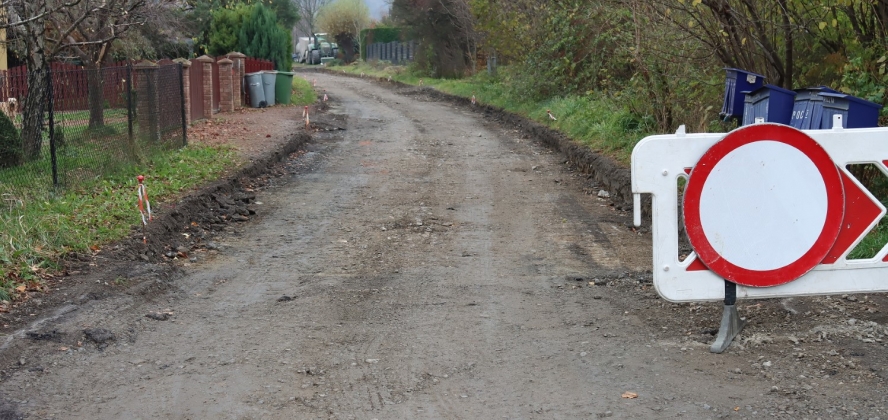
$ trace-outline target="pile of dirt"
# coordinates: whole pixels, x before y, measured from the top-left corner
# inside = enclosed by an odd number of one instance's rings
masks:
[[[289,134],[280,150],[269,152],[224,179],[212,183],[174,203],[167,205],[148,226],[144,236],[141,231],[135,232],[118,247],[118,255],[131,260],[157,261],[161,258],[171,258],[170,252],[182,254],[184,249],[205,246],[206,231],[219,231],[228,223],[248,221],[250,217],[256,214],[256,208],[251,205],[255,199],[255,188],[261,187],[262,183],[260,176],[270,172],[274,173],[275,165],[297,150],[312,137],[305,133]]]

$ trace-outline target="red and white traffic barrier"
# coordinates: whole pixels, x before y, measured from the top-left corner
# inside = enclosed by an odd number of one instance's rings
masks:
[[[143,228],[143,242],[147,242],[147,237],[145,232],[148,222],[153,220],[153,215],[148,196],[146,187],[143,182],[145,177],[142,175],[137,176],[138,185],[137,189],[138,201],[138,207],[141,217]]]
[[[686,133],[683,125],[675,134],[646,137],[636,145],[632,154],[632,188],[635,204],[635,225],[641,225],[641,193],[652,193],[653,281],[658,293],[671,302],[719,300],[725,296],[724,278],[737,284],[737,299],[780,298],[811,295],[888,292],[888,246],[883,246],[872,258],[854,259],[847,256],[881,220],[886,208],[847,168],[848,164],[866,163],[876,166],[880,173],[888,173],[888,127],[847,129],[834,122],[833,129],[801,130],[769,123],[745,126],[728,133]],[[683,220],[695,253],[680,261],[678,220]],[[734,204],[729,217],[720,213],[725,207],[725,196]],[[682,196],[678,194],[676,186],[679,178],[688,180]]]
[[[323,101],[326,102],[328,101],[328,96],[326,92],[326,90],[324,90]]]
[[[305,128],[306,130],[310,130],[310,122],[309,111],[308,106],[305,106],[303,115],[305,123]]]
[[[471,103],[472,105],[476,105],[476,97],[474,93],[474,91],[471,97]]]
[[[557,118],[552,114],[550,110],[547,110],[547,114],[550,119],[554,121],[557,121]]]

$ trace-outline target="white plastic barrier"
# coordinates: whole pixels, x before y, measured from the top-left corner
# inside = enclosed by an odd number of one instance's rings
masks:
[[[740,128],[730,133],[685,134],[683,125],[675,134],[650,136],[638,143],[632,153],[632,188],[635,195],[635,225],[641,225],[640,193],[652,193],[653,277],[655,289],[664,298],[672,302],[715,301],[725,298],[725,279],[738,283],[737,298],[764,298],[888,291],[888,246],[883,247],[873,259],[847,261],[846,256],[885,215],[885,207],[846,170],[848,164],[874,164],[888,177],[888,128],[842,129],[840,120],[834,120],[833,130],[800,130],[777,124],[757,124]],[[678,213],[678,177],[688,178],[684,207],[685,224],[695,252],[679,262]]]

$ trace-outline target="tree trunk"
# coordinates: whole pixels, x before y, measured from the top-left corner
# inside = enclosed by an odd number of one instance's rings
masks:
[[[784,36],[783,35],[784,49],[784,68],[783,73],[784,75],[782,87],[788,89],[792,89],[794,80],[794,35],[791,21],[785,0],[778,0],[779,10],[781,14]]]
[[[88,93],[89,115],[89,128],[96,128],[104,126],[104,110],[102,69],[98,64],[91,62],[86,62],[85,65],[87,76]]]
[[[40,157],[43,139],[42,137],[44,113],[46,109],[47,72],[49,68],[45,48],[45,23],[43,19],[38,19],[22,25],[22,30],[27,40],[25,44],[25,55],[28,72],[28,92],[22,102],[22,129],[21,134],[23,146],[23,156],[26,161],[34,160]],[[38,16],[45,12],[47,5],[43,2],[22,2],[20,16]]]
[[[44,113],[46,109],[46,104],[45,99],[47,84],[47,69],[41,66],[40,70],[30,70],[32,63],[29,63],[28,82],[28,93],[23,102],[22,119],[22,129],[21,134],[23,146],[24,158],[27,161],[38,159],[40,157],[43,140],[43,127]]]

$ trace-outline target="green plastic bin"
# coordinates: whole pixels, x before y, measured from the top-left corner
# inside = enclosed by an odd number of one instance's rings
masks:
[[[291,100],[292,84],[294,73],[290,72],[278,71],[276,76],[275,95],[276,102],[280,104],[290,104]]]

